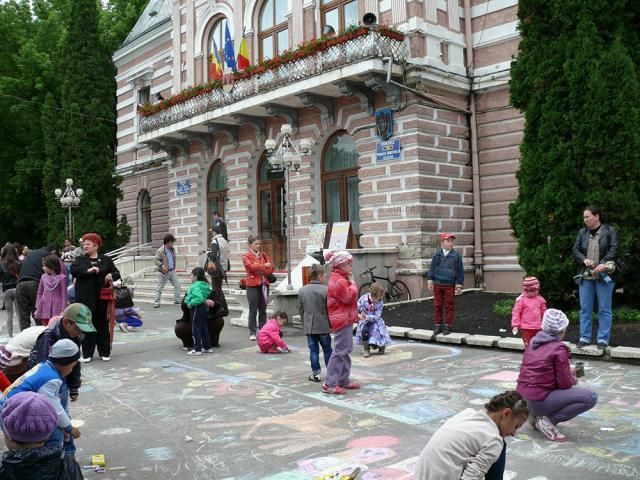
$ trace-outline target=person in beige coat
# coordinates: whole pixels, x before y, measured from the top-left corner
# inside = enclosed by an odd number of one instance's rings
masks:
[[[160,307],[160,298],[165,285],[169,281],[172,285],[174,289],[174,304],[181,304],[181,289],[178,277],[176,271],[176,255],[174,247],[175,237],[170,234],[166,234],[163,240],[163,246],[156,251],[155,260],[155,265],[158,272],[158,276],[155,294],[154,308]]]

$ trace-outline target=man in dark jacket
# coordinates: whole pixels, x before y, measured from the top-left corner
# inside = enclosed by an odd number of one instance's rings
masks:
[[[454,250],[454,241],[456,237],[450,233],[440,233],[441,248],[437,250],[431,261],[430,267],[427,273],[428,280],[427,284],[429,292],[434,294],[435,324],[434,334],[448,335],[451,331],[454,318],[454,295],[461,293],[464,280],[464,271],[462,259],[459,253]],[[443,305],[446,310],[445,326],[442,325],[443,315],[442,309]]]
[[[20,329],[23,330],[31,326],[31,316],[35,309],[38,287],[40,279],[43,273],[42,264],[42,259],[52,253],[56,253],[58,248],[56,244],[51,245],[32,251],[25,258],[22,263],[17,285],[16,290],[16,304],[17,302]]]
[[[312,371],[309,380],[317,382],[321,381],[320,377],[321,367],[319,359],[319,343],[322,348],[324,357],[325,366],[328,365],[332,352],[330,332],[331,328],[327,311],[327,302],[328,288],[326,284],[326,273],[322,265],[314,264],[311,268],[309,276],[311,282],[299,289],[299,311],[303,324],[303,331],[307,336],[310,353],[310,360]]]
[[[82,303],[75,303],[68,306],[64,311],[62,319],[58,322],[50,322],[48,327],[38,337],[29,357],[28,364],[29,369],[42,362],[47,360],[52,345],[62,339],[70,339],[80,347],[84,338],[83,333],[97,332],[91,321],[92,315],[90,309]],[[61,389],[61,404],[68,414],[68,400],[76,402],[81,384],[81,362],[78,362],[69,375],[64,380]],[[75,451],[72,438],[65,443],[65,450],[69,453]]]

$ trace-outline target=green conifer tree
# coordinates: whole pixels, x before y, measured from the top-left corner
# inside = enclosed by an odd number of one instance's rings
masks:
[[[511,95],[513,104],[525,113],[525,130],[521,148],[521,161],[518,173],[519,196],[510,209],[511,224],[517,239],[520,263],[528,273],[540,276],[544,294],[556,302],[569,300],[576,285],[571,280],[577,268],[571,249],[581,222],[583,208],[589,203],[598,203],[622,233],[624,252],[636,252],[638,247],[632,240],[633,231],[637,231],[637,220],[633,220],[617,192],[635,192],[635,198],[626,204],[636,210],[640,163],[637,156],[639,136],[633,122],[624,123],[623,119],[638,119],[638,69],[632,55],[639,47],[625,49],[617,38],[638,39],[637,34],[625,32],[630,22],[610,2],[561,0],[542,2],[523,0],[518,4],[522,40],[517,60],[512,65]],[[625,91],[613,96],[616,89]],[[627,281],[628,289],[635,287]]]

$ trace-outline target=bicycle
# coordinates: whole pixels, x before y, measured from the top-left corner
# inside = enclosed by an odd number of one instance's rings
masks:
[[[386,282],[385,297],[385,303],[411,300],[411,294],[406,284],[399,280],[390,281],[389,270],[394,267],[385,265],[387,277],[374,276],[373,271],[378,267],[374,266],[369,268],[359,275],[363,278],[369,277],[367,281],[360,286],[359,291],[359,297],[367,293],[368,293],[373,282],[377,280],[382,280]]]

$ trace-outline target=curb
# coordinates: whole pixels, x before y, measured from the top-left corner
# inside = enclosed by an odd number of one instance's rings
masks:
[[[524,351],[524,345],[521,339],[517,337],[511,337],[503,338],[499,336],[479,335],[453,332],[448,335],[434,335],[433,330],[417,329],[402,327],[391,326],[386,329],[391,337],[408,339],[422,342],[433,341],[441,343],[498,348],[508,350]],[[640,348],[619,346],[615,347],[609,347],[600,351],[594,344],[583,348],[578,348],[576,344],[569,342],[563,342],[569,347],[571,354],[575,356],[594,357],[605,360],[640,360]]]

